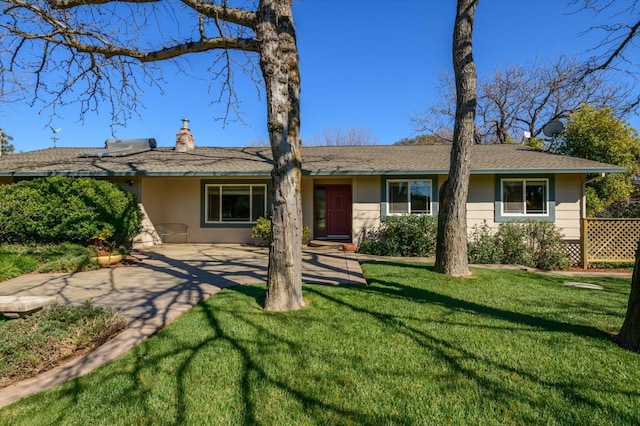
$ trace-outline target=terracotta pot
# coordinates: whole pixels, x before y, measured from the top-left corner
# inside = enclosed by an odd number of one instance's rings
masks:
[[[343,251],[356,251],[357,248],[357,244],[351,243],[346,243],[342,244]]]
[[[94,257],[93,259],[98,265],[102,266],[106,266],[116,264],[122,261],[123,257],[122,255],[118,254],[114,254],[110,255],[107,255]]]

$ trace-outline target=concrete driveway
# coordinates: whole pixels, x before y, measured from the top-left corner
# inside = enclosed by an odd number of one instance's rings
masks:
[[[133,253],[141,262],[131,265],[70,274],[30,274],[0,283],[0,295],[54,296],[60,304],[80,304],[90,298],[95,306],[116,308],[125,315],[130,328],[118,336],[95,350],[62,366],[13,386],[0,389],[0,407],[27,395],[46,389],[64,381],[77,377],[123,354],[173,320],[182,313],[222,289],[232,285],[266,283],[268,259],[268,249],[254,246],[220,245],[167,244],[163,246]],[[303,283],[308,284],[345,285],[366,285],[360,266],[354,253],[331,248],[314,249],[308,248],[303,251]]]
[[[59,273],[47,274],[30,274],[0,283],[0,295],[54,296],[59,303],[80,304],[89,299],[97,306],[112,307],[123,312],[131,326],[162,326],[175,317],[172,311],[182,312],[223,288],[233,285],[266,283],[268,258],[268,248],[237,245],[218,245],[168,244],[161,247],[133,252],[141,263],[72,274]],[[330,285],[365,284],[361,269],[354,253],[335,249],[309,249],[303,252],[303,283],[308,284],[326,284]]]

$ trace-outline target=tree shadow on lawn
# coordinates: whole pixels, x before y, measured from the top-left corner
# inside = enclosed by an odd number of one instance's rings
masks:
[[[420,320],[394,313],[390,314],[372,310],[317,291],[308,286],[305,290],[330,300],[336,304],[368,316],[385,326],[389,326],[446,362],[455,372],[476,383],[489,394],[493,401],[504,402],[505,407],[513,406],[514,398],[541,411],[549,410],[550,402],[532,398],[526,384],[518,387],[507,386],[491,375],[491,370],[495,370],[525,379],[529,383],[542,386],[562,395],[562,403],[574,405],[588,406],[606,412],[628,424],[637,422],[638,418],[619,412],[616,408],[599,401],[595,401],[584,395],[592,392],[601,394],[622,395],[632,398],[640,398],[640,391],[614,390],[606,384],[596,387],[590,384],[569,381],[545,379],[532,370],[528,371],[490,358],[490,355],[474,352],[464,341],[457,344],[409,324],[407,322]],[[367,287],[353,290],[364,292],[404,298],[429,304],[434,304],[458,311],[473,312],[515,324],[556,333],[570,333],[578,336],[600,340],[610,340],[610,335],[596,328],[547,319],[532,315],[504,310],[475,303],[423,289],[414,288],[388,281],[375,281]],[[538,417],[529,417],[521,413],[511,413],[526,416],[515,422],[535,423],[541,421]],[[484,328],[484,325],[454,323],[447,321],[433,321],[433,322]],[[468,366],[469,362],[478,363],[487,367],[472,368]],[[565,411],[563,407],[556,407],[559,413]],[[487,326],[492,329],[501,327]],[[425,268],[424,264],[416,267]],[[433,266],[426,269],[433,270]]]
[[[425,289],[408,286],[390,281],[373,280],[366,288],[361,288],[361,291],[380,294],[393,297],[399,297],[415,301],[433,304],[461,311],[472,311],[482,315],[529,327],[542,329],[553,332],[566,332],[579,336],[606,340],[610,340],[611,336],[598,328],[554,320],[524,313],[505,310],[457,298]],[[433,266],[414,265],[424,270],[433,271]],[[407,264],[386,263],[384,265],[406,267]],[[366,311],[373,316],[382,314]],[[306,291],[314,291],[307,286]],[[465,277],[458,280],[465,280]],[[356,306],[351,307],[357,310]]]
[[[383,416],[347,409],[337,404],[328,403],[301,390],[294,388],[294,384],[273,375],[263,367],[264,360],[256,359],[252,356],[252,352],[245,345],[255,344],[256,341],[249,342],[225,331],[219,319],[216,315],[219,311],[204,307],[203,311],[216,336],[214,340],[227,342],[240,357],[242,364],[241,391],[244,410],[243,424],[259,424],[266,420],[260,415],[264,408],[260,405],[269,401],[260,401],[253,393],[253,383],[259,381],[272,386],[285,393],[302,406],[302,410],[306,417],[314,418],[319,423],[323,422],[322,412],[330,413],[331,417],[347,424],[400,424],[404,421],[402,416],[395,416],[390,414]],[[306,348],[297,341],[287,339],[260,323],[260,318],[265,315],[273,315],[278,316],[292,314],[285,312],[278,312],[270,313],[262,311],[254,315],[239,314],[228,310],[226,313],[233,315],[235,321],[239,321],[252,328],[261,336],[266,337],[265,342],[275,342],[286,347],[286,352],[291,354],[291,362],[302,362],[292,354],[304,352]],[[255,301],[261,307],[266,294],[265,288],[261,286],[243,286],[233,286],[227,290],[237,292]],[[181,391],[176,420],[176,424],[181,424],[185,419],[185,394]],[[188,365],[186,361],[178,372],[179,381],[184,382],[183,377]],[[261,353],[275,350],[270,344],[262,343],[263,347],[257,352]],[[296,316],[296,321],[312,321],[313,319]],[[183,389],[189,384],[183,383],[178,387]],[[304,364],[299,366],[304,369]]]
[[[83,405],[84,394],[88,392],[106,393],[100,402],[106,407],[135,407],[135,411],[143,412],[145,418],[152,422],[157,419],[152,400],[168,396],[150,393],[148,380],[154,380],[151,371],[157,370],[168,357],[178,360],[171,372],[173,385],[169,392],[171,396],[162,409],[169,414],[171,424],[188,424],[194,421],[193,387],[190,381],[194,373],[192,368],[198,357],[212,345],[222,346],[227,345],[232,349],[233,360],[221,359],[222,365],[237,360],[241,363],[239,379],[232,382],[239,384],[240,405],[234,400],[234,406],[242,406],[241,417],[231,419],[231,423],[246,424],[265,424],[264,405],[270,402],[259,399],[258,394],[266,388],[276,389],[278,393],[287,395],[292,405],[302,407],[297,415],[318,424],[325,422],[327,417],[342,424],[403,424],[404,417],[400,415],[373,413],[355,408],[351,409],[340,401],[327,401],[297,386],[295,382],[274,374],[267,369],[273,360],[270,354],[278,350],[291,355],[291,362],[298,364],[300,370],[304,369],[303,359],[295,357],[307,349],[302,343],[286,337],[265,325],[264,316],[274,316],[282,326],[286,326],[286,316],[292,313],[277,313],[228,308],[203,304],[196,307],[197,313],[210,327],[210,337],[194,339],[193,345],[187,342],[172,350],[155,353],[150,353],[147,342],[135,347],[129,355],[131,359],[111,371],[102,369],[67,383],[48,392],[49,397],[38,394],[29,398],[30,408],[47,403],[53,394],[55,401],[66,401],[69,408]],[[230,286],[227,290],[241,294],[249,300],[259,302],[265,298],[265,288],[261,286],[243,286]],[[224,316],[233,318],[234,328],[243,325],[260,338],[248,338],[229,331],[229,320]],[[74,415],[70,410],[63,410],[57,419],[51,419],[53,424],[73,423]],[[127,387],[111,392],[105,392],[109,382],[120,383],[124,381]],[[304,311],[298,311],[294,321],[318,321],[312,316],[304,315]],[[165,338],[162,331],[155,339]],[[214,393],[219,390],[211,387],[210,392]],[[211,417],[210,422],[216,423],[217,419]],[[251,349],[258,344],[259,350]],[[0,424],[3,418],[0,413]]]

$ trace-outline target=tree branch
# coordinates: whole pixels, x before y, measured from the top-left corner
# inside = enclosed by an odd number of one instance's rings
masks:
[[[638,32],[640,29],[640,19],[634,25],[629,28],[629,31],[626,35],[614,50],[609,55],[604,61],[595,67],[591,67],[585,71],[585,76],[595,72],[601,70],[607,69],[615,59],[622,56],[622,53],[625,49],[632,41],[638,34]]]
[[[232,8],[224,6],[220,6],[206,2],[194,0],[182,0],[182,2],[194,10],[208,17],[221,20],[250,28],[255,30],[256,18],[256,12],[247,11],[237,8]]]
[[[114,2],[144,3],[162,2],[159,0],[48,0],[48,2],[52,8],[57,9],[69,9],[75,7],[87,5],[99,5]]]
[[[232,8],[213,4],[206,2],[195,0],[182,0],[183,3],[199,13],[211,18],[217,18],[232,23],[254,29],[255,25],[256,16],[255,12],[247,11],[237,8]],[[52,8],[61,10],[88,5],[100,5],[110,3],[152,3],[161,2],[161,0],[47,0]]]

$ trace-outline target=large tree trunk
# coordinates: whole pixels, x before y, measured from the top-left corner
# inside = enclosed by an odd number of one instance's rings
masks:
[[[472,30],[477,0],[458,0],[453,39],[453,60],[456,88],[456,110],[449,176],[442,186],[439,193],[440,209],[438,219],[435,271],[454,276],[465,276],[470,274],[467,255],[467,234],[466,205],[471,162],[470,152],[474,137],[474,127],[477,96],[477,79],[476,70],[472,55]]]
[[[274,161],[272,176],[272,240],[270,246],[267,291],[264,309],[278,311],[299,309],[303,306],[301,261],[302,256],[301,163],[299,128],[300,124],[299,95],[300,91],[300,79],[298,55],[290,0],[261,0],[257,13],[256,37],[260,44],[260,64],[265,81],[268,113],[267,117],[270,142]]]
[[[621,330],[613,339],[619,346],[634,352],[640,352],[640,241],[636,251],[636,257],[633,275],[631,282],[631,286],[626,315]]]

